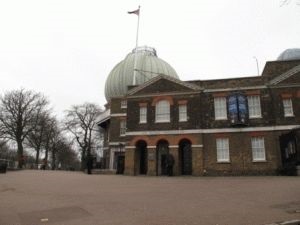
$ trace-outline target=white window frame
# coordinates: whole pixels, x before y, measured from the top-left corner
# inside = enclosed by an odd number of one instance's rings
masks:
[[[180,104],[178,108],[179,114],[179,121],[182,122],[186,122],[187,120],[187,105],[185,104],[181,104],[181,106]]]
[[[293,108],[292,99],[290,98],[286,98],[288,99],[283,99],[282,101],[284,112],[284,116],[287,117],[293,117],[294,115]]]
[[[169,101],[166,100],[162,100],[156,103],[155,112],[155,122],[157,123],[170,122],[170,105]]]
[[[140,119],[139,123],[144,124],[142,123],[147,123],[147,106],[140,106]]]
[[[120,136],[125,136],[126,134],[126,120],[121,120],[120,123]]]
[[[123,109],[127,108],[127,100],[121,100],[121,108]]]
[[[266,160],[266,154],[265,149],[264,138],[262,137],[253,137],[251,138],[252,156],[253,162],[265,162]]]
[[[214,108],[215,116],[215,120],[227,120],[227,102],[226,97],[215,97],[214,100]]]
[[[251,96],[247,96],[248,104],[249,118],[261,118],[262,116],[261,111],[260,96],[258,95],[253,95]]]
[[[216,141],[217,157],[217,162],[230,162],[229,144],[229,139],[227,138],[217,138]]]

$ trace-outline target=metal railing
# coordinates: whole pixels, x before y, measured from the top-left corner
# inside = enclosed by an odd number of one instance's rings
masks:
[[[8,169],[12,169],[16,168],[16,162],[12,160],[2,159],[0,159],[0,165],[2,163],[6,163]]]

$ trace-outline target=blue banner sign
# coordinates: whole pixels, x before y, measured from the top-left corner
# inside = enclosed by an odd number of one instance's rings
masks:
[[[240,93],[235,93],[228,96],[228,111],[230,122],[233,125],[246,125],[248,121],[248,109],[247,100],[246,96]]]

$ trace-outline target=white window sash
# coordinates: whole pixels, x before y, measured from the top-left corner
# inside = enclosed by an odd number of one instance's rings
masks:
[[[126,133],[126,122],[127,121],[123,120],[120,122],[120,136],[124,136]]]
[[[127,108],[127,100],[122,100],[121,103],[121,108]]]
[[[216,138],[217,154],[217,162],[230,162],[229,149],[229,139],[227,138],[218,138],[217,140]]]
[[[258,137],[256,137],[251,139],[252,151],[252,157],[254,162],[257,161],[266,161],[265,149],[264,142],[264,138]]]
[[[140,123],[147,123],[147,107],[140,107]]]
[[[156,104],[156,108],[155,121],[158,122],[170,122],[170,105],[168,101],[164,100],[161,101],[160,101]]]
[[[258,96],[248,96],[248,106],[249,114],[249,118],[261,118],[261,110],[260,97]]]
[[[179,120],[180,122],[184,122],[187,121],[187,105],[179,105]]]
[[[290,98],[288,99],[283,99],[284,115],[286,117],[294,116],[292,101]]]
[[[218,98],[214,98],[214,103],[215,115],[215,119],[218,120],[222,120],[227,119],[227,113],[226,98],[224,97],[216,97]]]

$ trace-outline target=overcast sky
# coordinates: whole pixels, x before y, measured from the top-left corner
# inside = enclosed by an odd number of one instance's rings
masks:
[[[163,0],[111,0],[107,1],[91,0],[0,0],[0,94],[13,89],[24,88],[42,92],[49,98],[56,114],[61,116],[63,111],[74,104],[80,104],[87,101],[101,105],[105,104],[104,90],[105,80],[112,68],[128,54],[135,46],[137,15],[128,15],[126,11],[135,10],[141,4],[139,45],[147,45],[156,48],[158,56],[168,62],[175,69],[182,80],[212,79],[258,75],[254,56],[258,59],[260,72],[262,71],[266,61],[276,60],[277,56],[285,49],[290,48],[300,47],[300,0],[290,0],[289,4],[281,7],[281,0],[214,0],[194,0],[187,1]]]

